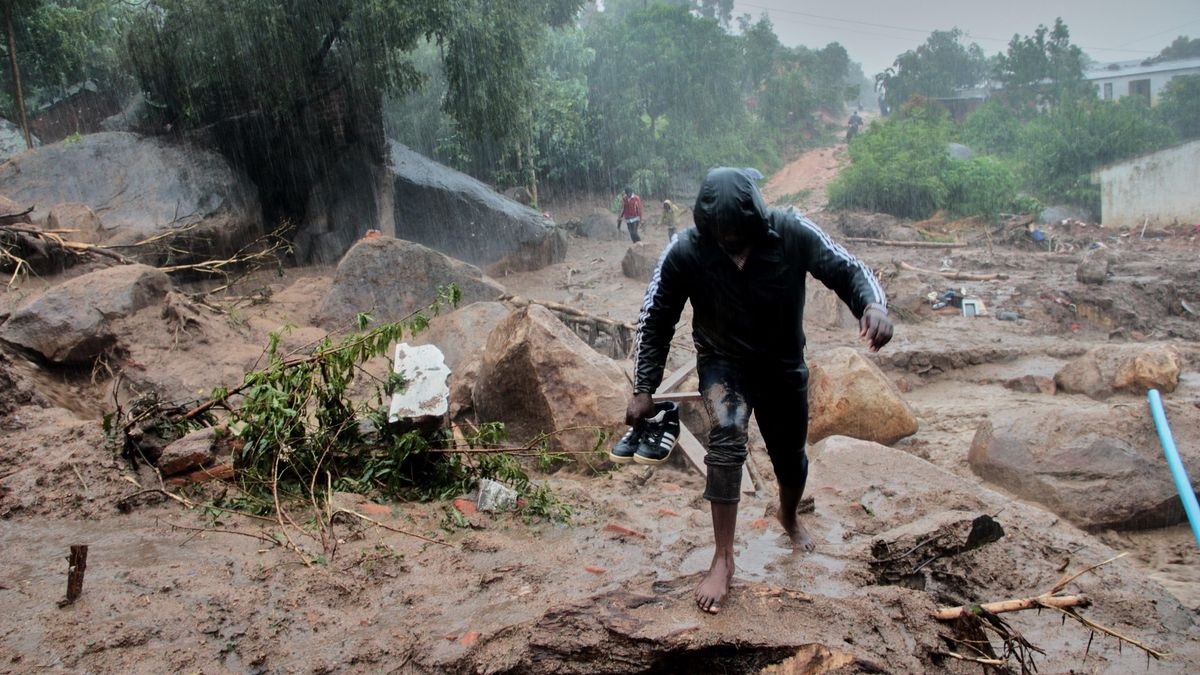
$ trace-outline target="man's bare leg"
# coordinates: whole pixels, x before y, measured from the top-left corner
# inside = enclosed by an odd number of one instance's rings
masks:
[[[738,502],[722,503],[712,502],[711,507],[715,545],[714,556],[709,570],[697,589],[695,596],[698,606],[704,611],[715,614],[719,612],[723,599],[727,595],[734,571],[734,555],[733,548],[738,507]]]
[[[779,485],[780,504],[777,516],[780,523],[792,541],[794,550],[809,552],[815,550],[815,543],[807,530],[800,521],[797,510],[803,494],[803,489]]]

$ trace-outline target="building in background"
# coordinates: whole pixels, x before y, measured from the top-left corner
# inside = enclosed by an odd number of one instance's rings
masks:
[[[1168,82],[1173,78],[1181,75],[1200,74],[1200,58],[1157,62],[1139,61],[1117,62],[1099,65],[1085,72],[1085,78],[1096,87],[1097,95],[1101,100],[1115,100],[1129,96],[1141,97],[1148,104],[1155,105]]]

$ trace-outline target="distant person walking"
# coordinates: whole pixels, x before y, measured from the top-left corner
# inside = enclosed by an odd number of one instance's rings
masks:
[[[660,224],[665,228],[668,243],[676,237],[679,218],[685,210],[683,207],[679,207],[669,200],[663,200],[663,212]]]
[[[626,225],[632,242],[637,243],[641,239],[638,233],[638,229],[643,217],[642,199],[634,191],[631,186],[625,186],[621,204],[621,209],[617,224],[618,231],[620,231],[622,223]]]

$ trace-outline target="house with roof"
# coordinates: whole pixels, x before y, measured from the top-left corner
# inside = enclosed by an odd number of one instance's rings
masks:
[[[1148,60],[1138,61],[1117,62],[1097,65],[1084,73],[1084,78],[1095,86],[1099,98],[1103,100],[1115,100],[1129,96],[1141,97],[1149,105],[1156,105],[1161,94],[1170,80],[1181,75],[1200,74],[1200,57],[1187,59],[1153,62]]]

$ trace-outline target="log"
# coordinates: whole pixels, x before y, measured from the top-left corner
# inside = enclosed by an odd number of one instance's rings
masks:
[[[978,614],[982,612],[994,614],[1032,609],[1047,608],[1064,609],[1074,607],[1088,607],[1092,602],[1086,595],[1070,595],[1068,596],[1043,596],[986,603],[981,605],[968,605],[946,608],[939,608],[934,614],[934,618],[941,621],[952,621],[966,614]]]
[[[965,281],[983,281],[1006,280],[1010,277],[1004,273],[979,274],[954,271],[934,271],[916,267],[905,262],[898,263],[900,269],[926,274],[939,275],[947,279]]]
[[[71,545],[68,561],[68,584],[65,598],[58,603],[59,607],[64,607],[70,605],[81,595],[87,559],[88,545]]]
[[[953,242],[911,241],[900,241],[869,238],[847,237],[843,239],[850,242],[912,248],[960,248],[967,247],[968,243]]]

